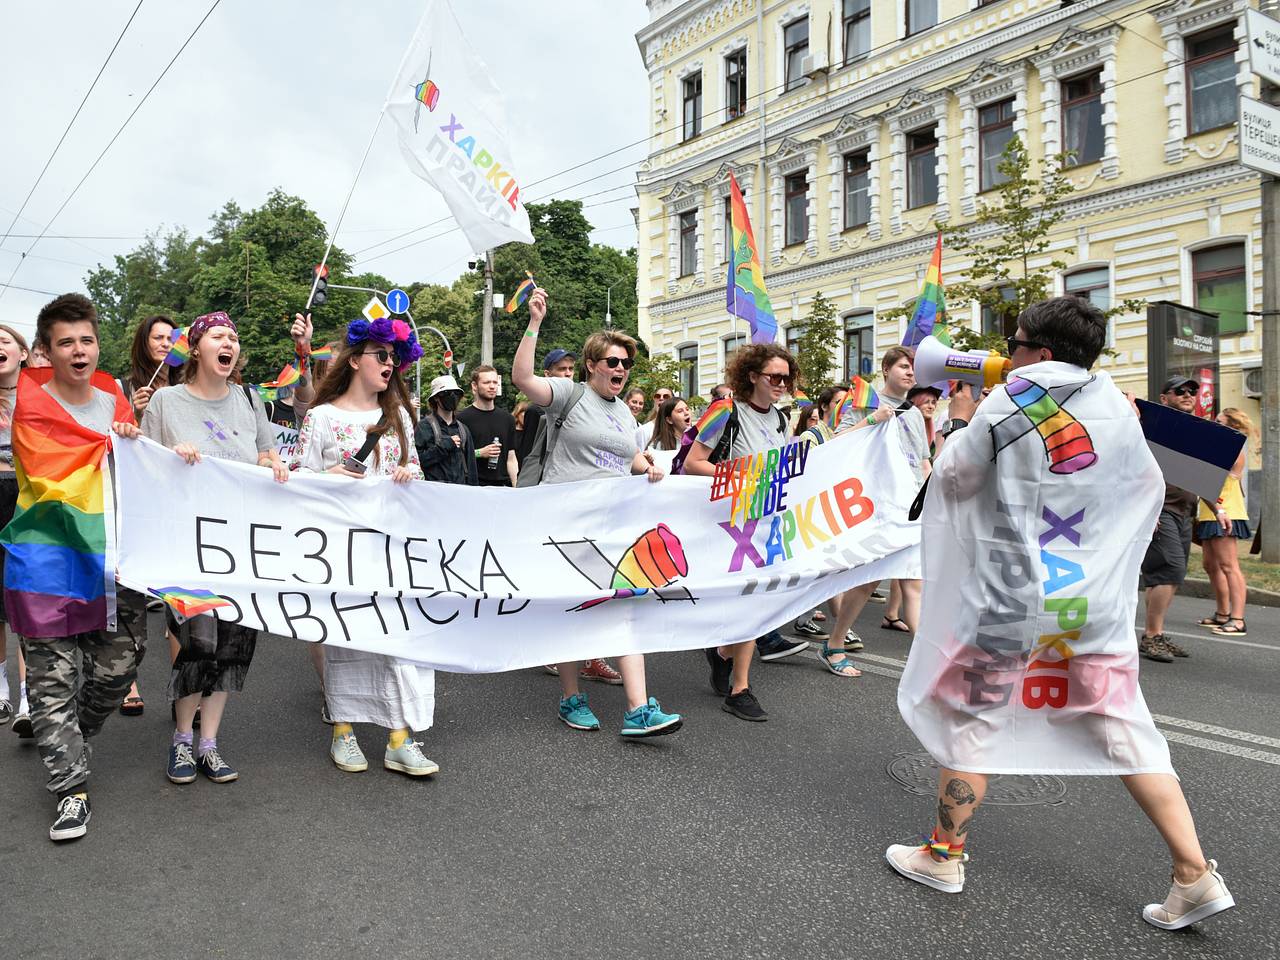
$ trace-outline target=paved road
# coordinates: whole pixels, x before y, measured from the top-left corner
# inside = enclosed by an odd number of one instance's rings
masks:
[[[342,775],[329,764],[316,687],[302,646],[284,642],[261,646],[246,692],[230,711],[220,742],[243,776],[236,784],[172,787],[162,775],[169,734],[163,649],[143,667],[146,716],[110,720],[95,753],[94,816],[87,839],[58,847],[46,840],[51,807],[33,748],[0,736],[0,958],[262,957],[775,958],[911,957],[1238,958],[1273,956],[1280,934],[1272,852],[1280,847],[1275,811],[1280,769],[1280,610],[1250,611],[1250,645],[1213,640],[1191,625],[1207,603],[1178,600],[1169,624],[1194,656],[1170,665],[1143,663],[1143,685],[1193,802],[1208,853],[1219,859],[1241,907],[1196,931],[1170,936],[1143,925],[1137,910],[1167,890],[1167,868],[1159,838],[1113,779],[1007,778],[996,785],[1006,805],[985,807],[974,830],[968,887],[958,898],[939,895],[894,876],[881,861],[882,848],[928,828],[932,803],[904,788],[931,775],[894,707],[895,680],[908,644],[876,628],[881,607],[870,606],[859,627],[869,642],[861,681],[837,680],[807,656],[759,667],[757,689],[774,719],[752,726],[728,717],[708,691],[700,653],[650,657],[651,690],[689,718],[680,734],[640,744],[619,741],[621,691],[591,686],[606,732],[574,735],[554,719],[556,680],[541,673],[441,677],[437,725],[424,740],[443,771],[429,782],[413,782],[379,769]],[[362,728],[365,749],[376,762],[376,730]]]

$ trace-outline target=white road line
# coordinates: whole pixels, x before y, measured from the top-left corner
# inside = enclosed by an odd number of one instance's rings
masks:
[[[1275,765],[1280,765],[1280,755],[1231,744],[1211,740],[1171,730],[1163,730],[1162,733],[1167,740],[1229,755]]]
[[[1237,640],[1214,635],[1192,634],[1166,630],[1164,635],[1182,639],[1202,641],[1206,640],[1212,642],[1243,646],[1280,652],[1280,645],[1259,643],[1249,641]]]
[[[1252,733],[1179,718],[1153,714],[1153,719],[1159,724],[1179,727],[1220,737],[1234,739],[1263,746],[1280,748],[1280,739]]]

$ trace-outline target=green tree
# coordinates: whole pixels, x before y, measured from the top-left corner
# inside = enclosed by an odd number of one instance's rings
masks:
[[[804,331],[796,345],[796,361],[800,371],[800,385],[815,402],[821,391],[834,384],[833,369],[833,355],[840,345],[840,327],[837,319],[835,306],[819,292],[814,296],[809,313],[804,321]]]
[[[680,390],[680,374],[692,365],[690,361],[681,361],[666,354],[647,355],[643,350],[638,352],[635,365],[628,380],[628,388],[638,387],[644,391],[647,398],[652,398],[658,388],[667,388],[679,396]],[[698,398],[684,398],[689,401]]]

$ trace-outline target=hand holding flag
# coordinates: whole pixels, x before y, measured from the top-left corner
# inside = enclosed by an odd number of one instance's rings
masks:
[[[505,311],[510,314],[514,313],[525,301],[536,287],[536,282],[531,272],[526,271],[526,279],[521,281],[505,307]]]

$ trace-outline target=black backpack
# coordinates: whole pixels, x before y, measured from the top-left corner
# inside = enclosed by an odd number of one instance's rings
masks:
[[[725,428],[708,458],[708,462],[715,464],[722,462],[730,458],[733,443],[740,429],[737,407],[733,400],[729,400],[730,412]],[[684,474],[684,464],[691,446],[697,435],[697,424],[689,426],[682,437],[680,449],[673,461],[671,471],[672,475]],[[786,415],[775,406],[774,411],[778,417],[780,430],[785,437],[788,423]]]

